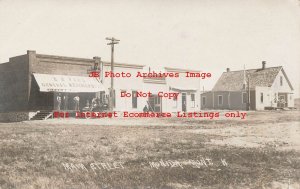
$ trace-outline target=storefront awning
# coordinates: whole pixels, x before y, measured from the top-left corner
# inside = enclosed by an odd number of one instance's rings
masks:
[[[180,91],[185,92],[192,91],[190,92],[197,91],[197,88],[184,87],[180,86],[182,87],[176,86],[170,86],[169,89],[175,91]]]
[[[74,76],[62,75],[40,74],[35,73],[33,74],[41,92],[48,92],[52,91],[61,92],[69,92],[73,93],[84,92],[94,92],[105,91],[105,87],[103,85],[99,80],[99,78],[91,77]]]

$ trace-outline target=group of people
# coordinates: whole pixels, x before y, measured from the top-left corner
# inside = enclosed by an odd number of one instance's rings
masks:
[[[108,99],[106,98],[105,97],[102,101],[100,97],[96,97],[91,100],[91,104],[89,99],[88,101],[87,99],[86,103],[86,106],[82,109],[85,111],[100,111],[107,110],[108,108]]]
[[[103,102],[102,103],[100,97],[96,97],[91,100],[91,104],[89,99],[88,101],[87,99],[85,107],[82,109],[85,111],[92,111],[96,109],[107,109],[108,107],[108,99],[104,98]],[[63,107],[63,110],[69,110],[69,97],[67,94],[65,95],[58,94],[56,97],[56,110],[60,111]],[[77,94],[73,99],[74,109],[76,111],[80,111],[80,98]],[[143,109],[143,112],[147,112],[151,111],[151,107],[149,108],[146,104]]]
[[[56,97],[56,110],[60,111],[62,106],[64,111],[69,109],[68,105],[69,107],[69,99],[68,95],[65,95],[61,96],[61,94],[58,94]],[[80,97],[78,95],[73,98],[74,110],[79,111],[80,109],[79,102],[80,104]]]

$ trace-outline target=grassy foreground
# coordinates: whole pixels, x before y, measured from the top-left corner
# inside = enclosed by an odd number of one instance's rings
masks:
[[[67,121],[40,121],[13,123],[0,123],[0,188],[85,188],[275,188],[300,187],[300,152],[297,146],[283,142],[274,143],[274,141],[285,141],[286,134],[282,134],[288,129],[289,123],[293,123],[294,133],[299,134],[300,127],[299,112],[293,112],[254,112],[249,115],[246,120],[218,120],[176,119],[168,120],[152,119],[143,121],[139,120],[137,125],[134,120],[128,120],[126,126],[107,125],[95,124],[72,124]],[[213,140],[226,141],[230,135],[231,139],[246,139],[257,136],[254,131],[265,133],[266,137],[260,144],[253,147],[227,144],[215,144]],[[272,127],[276,127],[276,132],[270,133],[266,132]],[[148,126],[149,121],[154,122],[158,125]],[[221,134],[224,130],[229,129],[231,133]],[[270,141],[267,137],[272,135],[274,140]],[[177,126],[164,126],[172,123]],[[286,125],[281,128],[281,123]]]

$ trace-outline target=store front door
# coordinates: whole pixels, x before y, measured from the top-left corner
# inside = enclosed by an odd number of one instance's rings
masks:
[[[185,112],[186,112],[186,93],[182,93],[182,111]]]
[[[162,102],[161,97],[158,97],[158,95],[152,95],[152,96],[148,98],[149,105],[148,105],[149,107],[149,111],[158,112],[162,112]]]

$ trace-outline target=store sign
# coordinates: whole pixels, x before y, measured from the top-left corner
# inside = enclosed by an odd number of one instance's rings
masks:
[[[105,90],[103,84],[100,83],[99,78],[91,77],[74,76],[60,75],[40,74],[34,74],[34,76],[39,86],[40,90],[40,91],[45,92],[51,91],[64,92],[92,92],[103,91]]]

